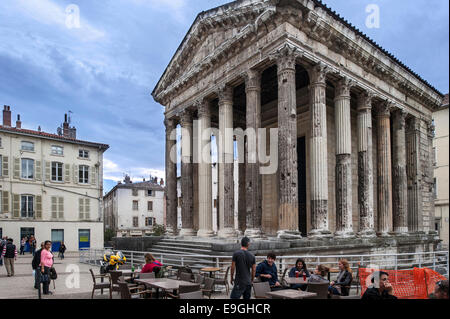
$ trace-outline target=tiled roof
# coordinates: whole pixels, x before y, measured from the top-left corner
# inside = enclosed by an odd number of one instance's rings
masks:
[[[45,132],[26,129],[11,127],[7,127],[0,124],[0,131],[4,131],[9,132],[15,134],[26,135],[30,135],[50,139],[57,140],[70,143],[83,145],[87,146],[96,147],[106,150],[109,148],[109,145],[105,144],[98,143],[80,140],[75,139],[62,136],[55,134]]]
[[[160,191],[164,191],[164,187],[160,185],[150,181],[144,181],[146,182],[128,183],[122,183],[118,184],[111,189],[104,197],[105,198],[107,197],[113,192],[117,189],[121,188],[122,189],[140,189],[149,190]]]

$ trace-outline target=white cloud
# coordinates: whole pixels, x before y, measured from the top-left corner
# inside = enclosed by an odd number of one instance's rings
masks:
[[[103,165],[103,178],[109,180],[118,181],[122,181],[126,173],[130,176],[133,181],[141,181],[144,177],[147,181],[150,176],[161,178],[165,178],[165,171],[150,168],[138,167],[134,167],[124,168],[110,159],[104,158]]]

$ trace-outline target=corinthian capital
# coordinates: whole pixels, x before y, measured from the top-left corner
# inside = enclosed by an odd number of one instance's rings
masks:
[[[165,118],[164,120],[164,124],[166,128],[167,131],[171,131],[175,128],[176,124],[176,121],[173,119]]]
[[[246,91],[253,90],[261,90],[261,72],[256,70],[249,69],[249,70],[243,73],[242,76],[245,81],[245,85]]]
[[[326,79],[326,75],[332,70],[329,67],[322,62],[320,62],[315,65],[309,68],[308,72],[310,79],[310,83],[313,84],[325,84]]]
[[[296,63],[296,59],[303,55],[299,49],[288,44],[285,45],[268,56],[272,61],[276,61],[278,69],[278,73],[282,72],[286,70],[295,70]]]
[[[230,86],[226,84],[221,84],[223,85],[219,85],[219,86],[217,89],[219,99],[219,103],[226,101],[231,102],[233,101],[233,88]]]
[[[351,87],[355,85],[355,82],[352,80],[346,77],[344,77],[337,82],[336,89],[336,97],[343,96],[349,97],[350,95],[350,91]]]
[[[180,115],[180,123],[182,127],[191,126],[194,124],[192,122],[193,118],[192,113],[191,111],[186,109],[187,110],[182,111],[182,112]]]
[[[360,93],[358,97],[358,104],[357,108],[360,112],[373,109],[372,108],[372,104],[374,96],[374,93],[370,91],[365,91],[361,93]]]
[[[395,120],[398,124],[399,129],[404,129],[406,124],[406,118],[408,114],[405,109],[398,109],[394,111]]]
[[[199,118],[204,117],[210,117],[211,115],[210,102],[204,98],[195,101],[194,105],[195,107],[198,111],[198,116]]]
[[[395,109],[395,104],[393,101],[387,100],[378,104],[376,108],[377,116],[382,117],[389,117],[392,110]]]

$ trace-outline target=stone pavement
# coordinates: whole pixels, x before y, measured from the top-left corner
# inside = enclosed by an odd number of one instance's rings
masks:
[[[89,268],[93,268],[95,274],[99,273],[99,268],[95,266],[79,263],[78,253],[65,253],[65,259],[61,260],[55,256],[55,267],[58,277],[53,288],[53,281],[50,285],[50,291],[54,294],[47,296],[42,295],[42,299],[90,299],[92,290],[92,278],[89,272]],[[15,275],[12,277],[7,277],[5,265],[0,267],[0,299],[38,299],[38,291],[33,287],[34,281],[31,264],[32,257],[29,253],[24,256],[19,256],[15,264]],[[109,291],[105,290],[102,296],[99,289],[95,291],[94,299],[109,299]],[[79,271],[79,287],[73,287],[74,268]],[[213,295],[213,299],[227,299],[225,293],[219,292]],[[116,291],[113,295],[113,299],[120,299],[120,296]]]

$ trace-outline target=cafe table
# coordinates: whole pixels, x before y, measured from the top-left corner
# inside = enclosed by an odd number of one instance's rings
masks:
[[[280,290],[271,292],[268,292],[265,294],[273,299],[303,299],[309,297],[313,297],[317,296],[317,293],[308,292],[299,290],[291,289],[282,289],[284,290]]]
[[[180,285],[187,286],[196,286],[199,284],[190,282],[165,278],[151,278],[147,279],[135,279],[134,282],[138,284],[142,284],[146,286],[147,287],[155,288],[156,290],[156,298],[159,298],[159,291],[160,289],[164,291],[174,291],[178,290]]]
[[[199,270],[203,272],[208,272],[210,273],[210,277],[213,278],[214,276],[212,275],[216,272],[218,272],[222,269],[221,268],[215,267],[206,267]]]
[[[284,280],[288,285],[301,284],[306,284],[309,282],[304,280],[303,281],[303,277],[288,277],[284,278]]]

